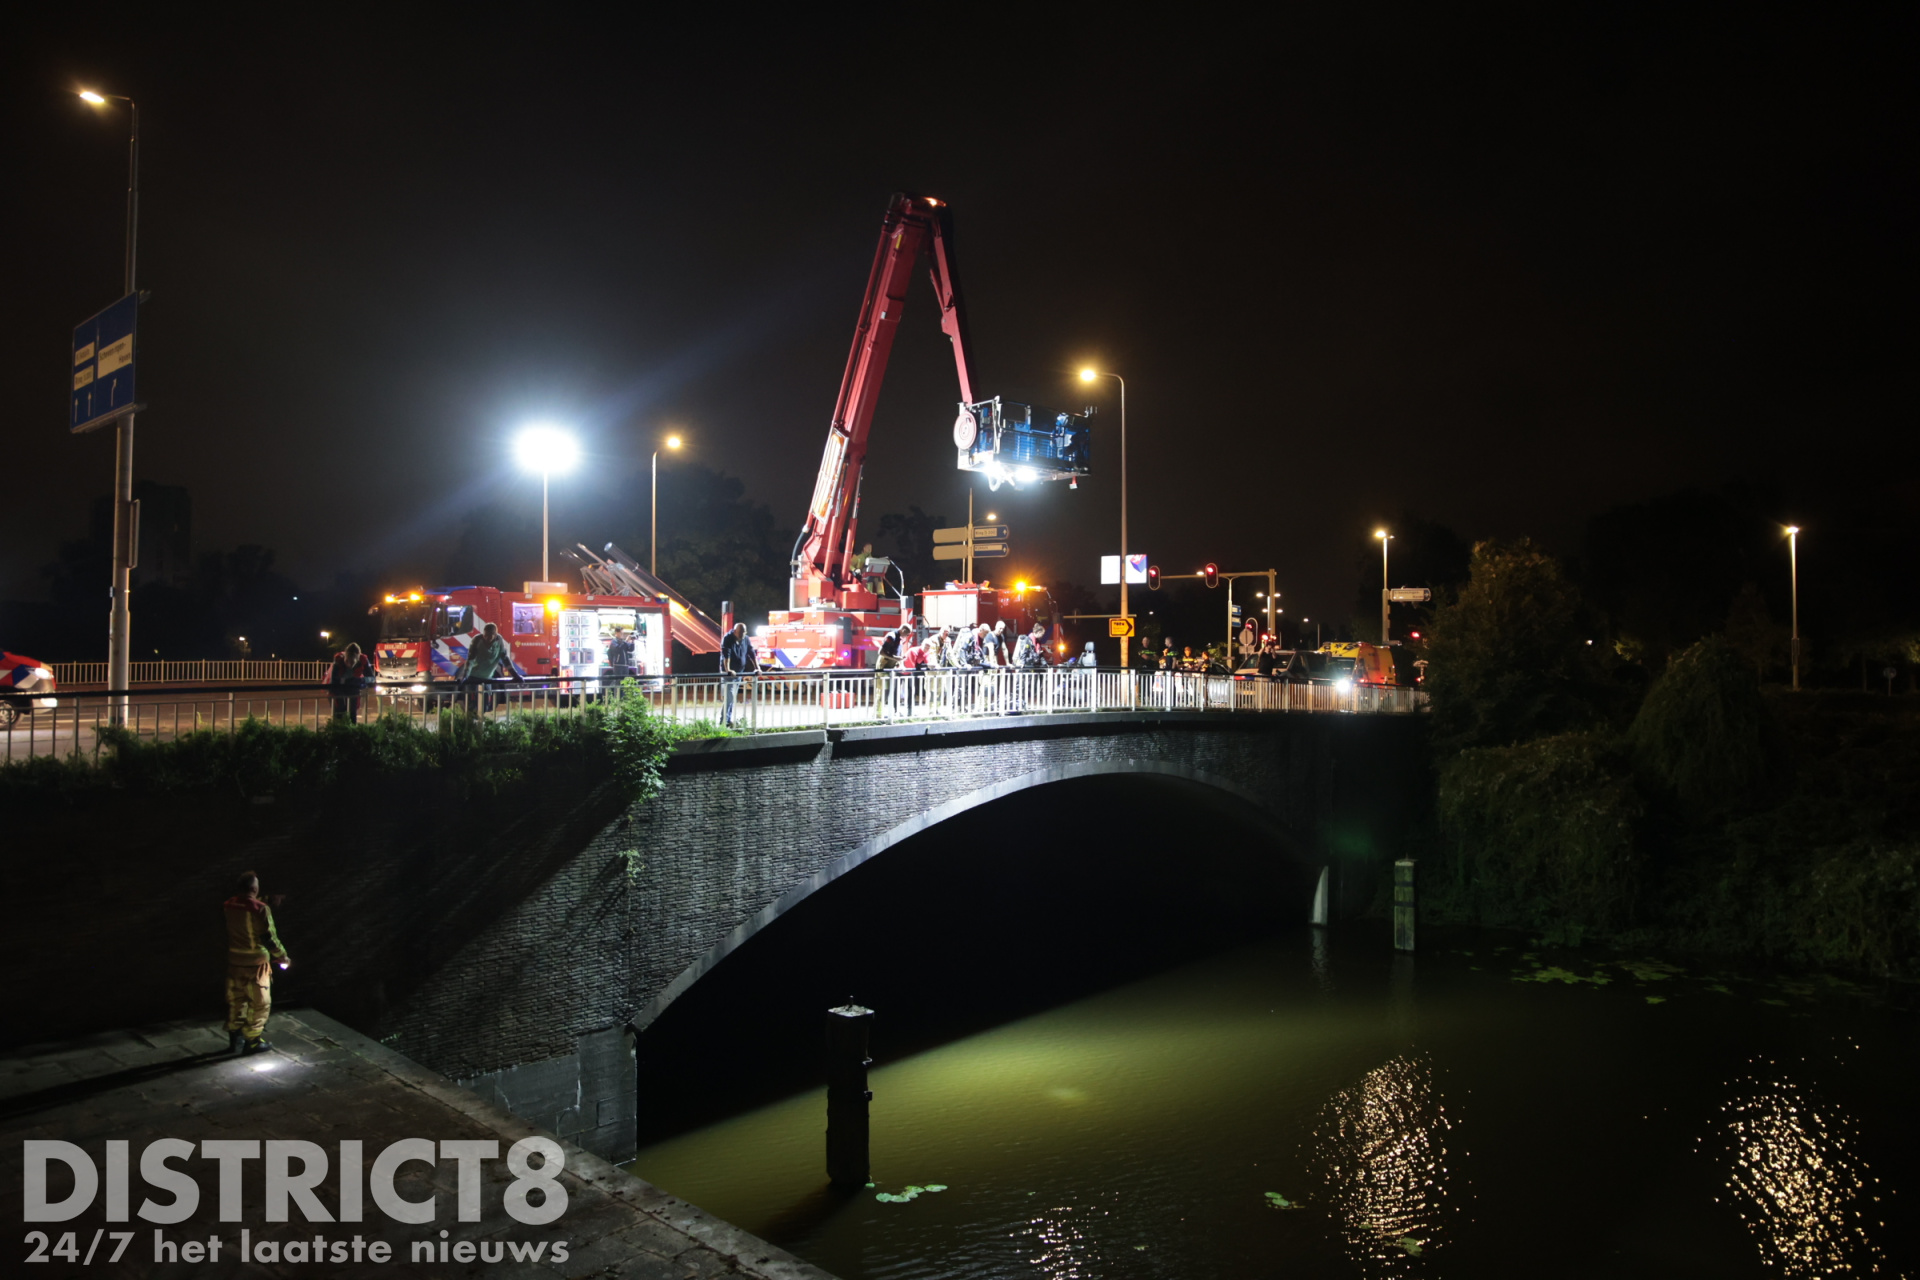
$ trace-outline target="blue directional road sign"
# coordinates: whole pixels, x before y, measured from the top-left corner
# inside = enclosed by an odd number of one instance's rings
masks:
[[[70,431],[80,433],[95,429],[139,408],[135,401],[135,358],[138,296],[129,294],[82,323],[74,331]]]

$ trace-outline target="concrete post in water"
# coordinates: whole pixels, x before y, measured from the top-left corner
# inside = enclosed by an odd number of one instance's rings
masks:
[[[1316,926],[1326,926],[1329,922],[1329,906],[1328,901],[1330,868],[1324,866],[1320,873],[1314,896],[1310,924]]]
[[[1399,859],[1394,863],[1393,882],[1393,945],[1396,950],[1410,952],[1415,950],[1416,917],[1415,862],[1410,859]]]
[[[868,1050],[873,1011],[851,1003],[829,1010],[827,1033],[828,1047],[827,1126],[826,1137],[828,1178],[835,1187],[859,1188],[871,1181],[869,1156],[871,1091],[867,1087]]]

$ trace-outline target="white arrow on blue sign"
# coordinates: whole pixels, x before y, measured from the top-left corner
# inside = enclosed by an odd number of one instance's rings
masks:
[[[135,356],[138,298],[129,294],[82,323],[74,329],[70,430],[75,434],[95,429],[139,408],[135,401]]]

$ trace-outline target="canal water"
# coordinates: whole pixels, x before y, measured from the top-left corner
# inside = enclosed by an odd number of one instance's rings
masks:
[[[641,1038],[644,1147],[632,1167],[640,1176],[849,1280],[939,1277],[1553,1276],[1557,1277],[1914,1275],[1916,1230],[1905,1220],[1920,1186],[1915,1019],[1886,994],[1834,979],[1743,971],[1640,954],[1554,951],[1510,933],[1429,933],[1419,955],[1393,955],[1384,928],[1366,923],[1330,932],[1261,920],[1256,898],[1183,897],[1173,886],[1206,882],[1225,865],[1183,859],[1192,876],[1154,878],[1146,861],[1119,865],[1137,883],[1091,892],[1089,867],[1051,882],[1018,881],[1020,855],[955,875],[964,842],[940,846],[748,944]],[[821,1052],[826,1005],[866,995],[874,1008],[873,1187],[843,1195],[824,1186]],[[1041,905],[1058,910],[1074,884],[1100,908],[1035,937]],[[943,887],[937,909],[899,911],[901,891]],[[1248,832],[1212,829],[1229,858],[1255,847]],[[1177,841],[1183,828],[1132,824],[1135,837]]]

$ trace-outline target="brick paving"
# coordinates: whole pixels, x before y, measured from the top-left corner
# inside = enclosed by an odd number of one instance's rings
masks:
[[[501,1196],[512,1180],[504,1159],[510,1144],[542,1132],[322,1014],[276,1012],[268,1033],[275,1050],[241,1059],[226,1054],[226,1035],[205,1022],[178,1022],[23,1049],[0,1057],[0,1129],[9,1155],[0,1170],[0,1201],[10,1214],[24,1214],[24,1141],[55,1138],[79,1145],[104,1170],[107,1140],[131,1142],[130,1221],[106,1221],[107,1178],[89,1210],[64,1223],[26,1223],[0,1249],[0,1273],[53,1276],[168,1277],[278,1276],[287,1277],[425,1276],[548,1279],[762,1277],[766,1280],[833,1280],[823,1272],[563,1141],[567,1211],[549,1226],[521,1225],[503,1210]],[[391,1220],[375,1203],[368,1182],[362,1222],[306,1222],[296,1207],[290,1223],[267,1222],[262,1161],[245,1162],[240,1221],[220,1222],[218,1164],[205,1158],[173,1162],[201,1187],[199,1207],[185,1221],[160,1227],[137,1216],[144,1197],[165,1203],[169,1195],[142,1180],[139,1160],[148,1143],[161,1139],[310,1140],[337,1161],[340,1140],[360,1140],[366,1167],[389,1144],[402,1138],[498,1140],[501,1158],[483,1164],[480,1222],[457,1221],[457,1163],[405,1163],[393,1181],[400,1195],[414,1201],[439,1192],[435,1220],[415,1226]],[[310,1240],[388,1242],[392,1262],[312,1260],[240,1261],[237,1255],[243,1227],[251,1247]],[[55,1257],[48,1266],[24,1266],[31,1245],[20,1243],[28,1230],[46,1231],[55,1250],[68,1231],[81,1254],[98,1238],[90,1265]],[[155,1258],[156,1230],[172,1244],[221,1238],[219,1261]],[[313,1191],[331,1217],[340,1213],[337,1167]],[[410,1261],[416,1240],[449,1245],[449,1262]],[[465,1240],[503,1261],[452,1261],[452,1245]],[[63,1165],[54,1163],[48,1194],[57,1203],[72,1185]],[[540,1260],[512,1260],[509,1245],[547,1244]],[[134,1233],[117,1262],[109,1262],[116,1231]],[[556,1264],[551,1245],[563,1239],[570,1255]]]

